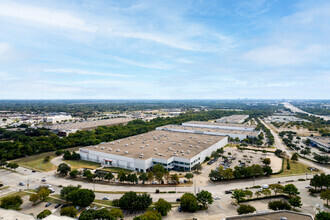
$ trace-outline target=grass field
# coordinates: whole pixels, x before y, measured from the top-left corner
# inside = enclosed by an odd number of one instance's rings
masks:
[[[53,157],[54,159],[54,156],[39,154],[41,155],[36,155],[22,158],[18,159],[17,158],[14,162],[18,163],[20,166],[29,168],[34,169],[39,171],[43,171],[47,172],[53,170],[55,170],[57,167],[49,162],[44,162],[44,157],[46,156],[50,156],[50,161]]]
[[[121,170],[122,170],[126,173],[131,173],[132,171],[133,170],[123,169],[125,168],[113,167],[105,167],[101,170],[107,171],[114,172],[112,173],[117,173]]]
[[[294,162],[290,161],[290,170],[287,169],[287,161],[285,158],[284,163],[284,171],[281,173],[273,176],[276,177],[286,176],[295,175],[300,175],[305,174],[308,170],[308,174],[312,173],[306,168],[310,167],[306,165],[299,162]],[[320,172],[311,172],[314,174]]]
[[[10,162],[15,162],[19,164],[20,166],[25,167],[32,169],[34,169],[40,171],[44,171],[46,172],[57,169],[57,167],[49,162],[44,162],[43,160],[46,156],[50,156],[51,158],[50,160],[55,157],[55,151],[50,151],[52,152],[48,152],[31,156],[21,158],[13,160],[13,161]],[[81,147],[75,147],[66,149],[64,150],[75,151],[77,150]]]
[[[96,169],[102,166],[98,163],[88,161],[80,160],[64,160],[62,161],[70,165],[71,167],[71,169],[76,169],[85,168],[92,169]]]

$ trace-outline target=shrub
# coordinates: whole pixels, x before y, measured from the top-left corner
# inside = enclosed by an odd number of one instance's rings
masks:
[[[240,205],[238,209],[237,207],[237,213],[240,215],[245,214],[252,213],[256,211],[255,207],[254,207],[250,205]]]
[[[160,190],[158,189],[156,189],[156,193],[160,193]]]
[[[44,210],[37,215],[37,216],[38,219],[42,219],[48,216],[49,215],[53,214],[52,213],[50,210],[46,209]]]
[[[19,209],[21,204],[23,204],[23,201],[20,196],[6,196],[8,197],[3,197],[1,200],[1,202],[0,207],[6,209],[13,209],[17,210]]]
[[[65,207],[61,209],[60,214],[61,216],[65,216],[74,217],[77,215],[77,209],[72,206],[68,207]]]
[[[285,202],[283,202],[279,200],[275,201],[270,201],[268,204],[268,208],[275,211],[278,210],[291,210],[291,208],[290,204],[284,201]]]

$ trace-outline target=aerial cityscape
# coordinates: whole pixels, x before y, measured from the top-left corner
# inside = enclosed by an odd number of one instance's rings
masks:
[[[41,1],[2,0],[0,7],[0,219],[7,220],[65,219],[94,220],[169,220],[174,219],[213,220],[330,220],[330,9],[330,2],[325,0],[307,1],[262,0],[154,1],[149,0],[133,1],[96,0]]]

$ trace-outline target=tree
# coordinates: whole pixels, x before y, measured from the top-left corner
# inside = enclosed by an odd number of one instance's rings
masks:
[[[156,165],[152,167],[152,171],[155,175],[157,172],[164,173],[165,173],[166,170],[165,170],[164,166],[160,164],[156,164]]]
[[[170,180],[176,184],[179,182],[179,178],[177,174],[172,174],[170,178],[172,179]]]
[[[240,205],[237,209],[237,213],[240,215],[245,214],[252,213],[256,211],[255,207],[254,207],[250,205],[245,205],[244,204]]]
[[[142,215],[134,217],[133,220],[161,220],[162,218],[161,214],[156,211],[152,210],[153,211],[148,211],[146,212]]]
[[[49,162],[50,160],[50,156],[46,156],[44,159],[44,162]]]
[[[39,200],[44,200],[45,199],[49,196],[50,192],[50,190],[45,188],[40,188],[37,194],[37,196],[41,199]]]
[[[300,194],[297,187],[295,185],[291,184],[286,184],[288,185],[285,185],[283,192],[289,195],[290,195],[290,198],[293,194],[295,196]]]
[[[265,165],[269,165],[271,162],[270,158],[265,158],[264,157],[263,162]]]
[[[227,170],[223,170],[222,174],[223,178],[229,180],[234,178],[233,170],[230,168],[225,169]]]
[[[29,201],[33,202],[34,204],[39,200],[39,196],[36,194],[31,194],[29,198]]]
[[[290,204],[284,201],[283,202],[279,200],[274,200],[276,201],[270,201],[268,204],[268,208],[275,211],[278,210],[291,210],[291,208]]]
[[[298,161],[299,159],[299,157],[298,153],[294,153],[291,158],[292,161]]]
[[[315,220],[329,220],[330,218],[330,212],[329,212],[322,211],[321,213],[320,211],[317,215],[316,213]]]
[[[186,193],[181,197],[180,202],[180,204],[183,211],[192,212],[194,212],[198,210],[198,205],[197,198],[191,193]]]
[[[76,169],[75,169],[71,171],[70,172],[69,174],[71,178],[75,178],[77,175],[79,171]]]
[[[65,163],[61,163],[58,167],[57,172],[60,172],[61,175],[67,175],[70,170],[71,172],[71,169],[69,165]]]
[[[114,174],[113,176],[112,172],[108,172],[105,176],[104,178],[108,180],[110,183],[110,179],[111,181],[114,177]]]
[[[110,214],[115,218],[123,218],[124,216],[121,210],[117,208],[113,208],[110,210]]]
[[[46,209],[44,210],[37,215],[37,216],[38,219],[42,219],[48,216],[49,215],[53,214],[52,213],[50,210]]]
[[[293,197],[289,199],[289,202],[291,206],[296,207],[301,207],[302,206],[301,199],[301,198],[297,196],[298,197]]]
[[[261,194],[261,192],[260,191],[256,191],[255,194],[257,197],[258,198]]]
[[[138,182],[138,178],[136,174],[134,173],[132,174],[128,174],[127,179],[129,182],[133,183]]]
[[[23,201],[20,196],[6,196],[8,197],[3,197],[1,200],[1,202],[0,207],[6,209],[13,209],[17,210],[19,209],[21,204],[23,204]]]
[[[271,175],[273,172],[272,168],[269,166],[265,166],[264,168],[263,166],[263,171],[267,177],[268,176]]]
[[[279,184],[271,184],[270,183],[269,188],[274,191],[275,195],[277,195],[277,193],[282,193],[284,189],[284,186],[283,186]]]
[[[249,199],[252,198],[253,194],[253,192],[249,190],[245,190],[244,193],[245,193],[245,197],[246,195]]]
[[[140,195],[135,192],[131,191],[130,192],[126,192],[119,200],[118,202],[119,207],[125,210],[142,210],[148,208],[152,203],[152,199],[149,194],[144,193]]]
[[[171,203],[170,203],[165,200],[161,198],[154,204],[155,209],[163,216],[166,216],[169,211],[170,211],[172,207]]]
[[[119,179],[120,182],[123,182],[127,180],[127,178],[125,172],[122,170],[121,170],[118,172],[117,179]]]
[[[194,170],[198,172],[202,170],[202,165],[198,163],[196,164],[192,167],[192,170]]]
[[[2,167],[7,165],[9,163],[6,162],[6,158],[5,160],[4,158],[0,160],[0,166]]]
[[[61,197],[64,198],[71,192],[77,190],[81,188],[81,185],[73,186],[74,185],[70,185],[66,187],[63,187],[60,192]]]
[[[326,190],[321,192],[321,196],[320,194],[321,199],[326,200],[327,201],[327,205],[329,205],[328,202],[330,199],[330,189],[328,189]]]
[[[141,175],[140,173],[139,180],[142,181],[143,184],[146,183],[144,182],[148,180],[148,177],[146,173],[142,173]]]
[[[100,209],[95,212],[94,219],[100,219],[115,220],[115,218],[108,209],[104,208],[103,208],[101,209]]]
[[[16,163],[9,163],[5,166],[8,167],[11,169],[15,169],[14,170],[20,166]]]
[[[242,200],[245,196],[245,192],[241,189],[237,189],[235,190],[234,190],[231,197],[233,198],[238,202]]]
[[[149,181],[151,182],[154,178],[154,176],[153,172],[148,172],[147,176]]]
[[[159,171],[155,172],[154,173],[155,178],[160,184],[163,178],[164,174],[164,173]]]
[[[191,173],[186,173],[185,178],[187,178],[190,183],[190,179],[191,179],[195,176]]]
[[[61,209],[60,214],[61,216],[65,216],[74,217],[77,215],[77,209],[72,206],[68,206],[70,207],[65,207]]]
[[[202,204],[204,208],[207,207],[208,204],[212,204],[213,202],[212,194],[210,192],[203,190],[201,192],[197,193],[197,201],[201,203],[202,203]]]
[[[79,206],[86,207],[90,205],[94,200],[95,199],[95,195],[93,191],[88,189],[79,189],[72,191],[66,196],[66,200],[72,202],[72,204]]]
[[[260,192],[266,196],[270,196],[271,194],[271,193],[270,189],[264,189]]]

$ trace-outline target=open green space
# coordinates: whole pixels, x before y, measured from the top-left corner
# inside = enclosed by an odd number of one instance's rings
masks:
[[[123,169],[125,168],[113,167],[105,167],[101,170],[108,171],[109,171],[113,173],[117,173],[122,170],[123,171],[126,173],[131,173],[132,171],[133,170]]]
[[[301,175],[306,173],[307,171],[309,175],[310,174],[312,173],[315,174],[320,172],[312,172],[309,170],[308,169],[309,166],[306,165],[299,162],[294,162],[290,161],[290,168],[288,171],[287,166],[287,161],[285,158],[284,163],[284,171],[282,173],[275,175],[272,176],[275,177],[289,176],[294,175]]]
[[[76,169],[85,168],[92,169],[96,169],[101,167],[100,163],[93,162],[81,160],[63,160],[63,162],[69,164],[71,167],[71,169]]]

